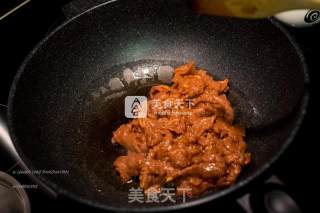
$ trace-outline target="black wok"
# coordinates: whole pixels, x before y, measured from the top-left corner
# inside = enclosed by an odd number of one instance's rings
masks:
[[[307,71],[302,55],[294,42],[279,25],[270,20],[249,21],[229,18],[202,16],[192,11],[189,2],[184,0],[119,0],[108,2],[83,13],[60,26],[41,41],[27,57],[19,69],[11,89],[8,101],[8,124],[11,138],[18,153],[26,165],[32,170],[44,170],[69,171],[58,175],[46,174],[36,175],[38,179],[60,196],[70,198],[85,204],[108,210],[141,211],[171,210],[189,207],[211,201],[238,191],[267,170],[289,146],[302,121],[308,100],[308,94],[305,88],[308,81]],[[150,86],[159,83],[157,76],[128,85],[123,78],[123,70],[129,68],[133,70],[139,66],[157,73],[158,68],[165,65],[174,66],[181,65],[192,58],[198,66],[207,70],[218,79],[228,78],[230,82],[229,98],[236,111],[237,121],[248,127],[246,140],[253,157],[252,163],[243,170],[236,184],[224,190],[212,191],[202,196],[189,199],[184,203],[178,199],[176,203],[128,203],[128,192],[131,185],[122,185],[112,166],[113,160],[123,152],[121,148],[113,146],[110,141],[112,132],[122,123],[126,121],[124,117],[124,97],[128,95],[145,95]],[[119,78],[122,83],[117,83],[118,89],[111,90],[108,81],[113,78]]]

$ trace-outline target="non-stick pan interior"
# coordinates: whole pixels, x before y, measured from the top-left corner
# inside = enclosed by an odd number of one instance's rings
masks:
[[[110,139],[112,133],[121,123],[125,122],[123,104],[125,95],[145,95],[150,86],[160,83],[157,72],[162,67],[174,67],[190,60],[196,61],[198,67],[206,69],[217,79],[229,78],[231,87],[229,97],[237,113],[237,120],[248,127],[246,140],[253,155],[253,163],[244,170],[235,187],[248,182],[248,178],[256,175],[269,165],[271,159],[278,155],[287,144],[300,120],[302,111],[301,102],[304,92],[305,74],[304,66],[296,48],[282,31],[268,20],[250,21],[217,17],[200,16],[191,10],[187,1],[181,0],[158,0],[154,1],[142,0],[121,0],[108,3],[83,14],[61,27],[38,45],[23,64],[11,90],[9,105],[10,130],[16,147],[24,160],[32,169],[43,170],[69,171],[56,174],[43,174],[39,177],[60,193],[104,208],[125,208],[178,205],[170,202],[153,204],[128,203],[129,188],[138,186],[121,184],[112,166],[114,159],[125,151],[119,147],[112,145]],[[128,84],[123,75],[125,69],[137,70],[142,68],[153,72],[153,77]],[[223,195],[226,191],[212,191],[205,195],[211,199]],[[200,200],[204,196],[190,200]]]

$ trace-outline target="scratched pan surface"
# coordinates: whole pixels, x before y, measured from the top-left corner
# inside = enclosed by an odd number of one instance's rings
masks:
[[[141,211],[170,210],[188,207],[214,200],[236,191],[250,182],[270,167],[290,144],[301,122],[307,102],[307,93],[305,87],[307,80],[307,71],[300,52],[284,31],[269,20],[249,21],[217,17],[200,16],[191,10],[187,0],[134,0],[119,0],[107,3],[84,13],[64,24],[39,43],[22,65],[13,84],[9,99],[9,125],[11,136],[20,155],[31,169],[68,170],[69,174],[51,175],[42,175],[38,177],[59,194],[83,203],[104,209]],[[128,190],[137,183],[122,185],[112,166],[114,159],[125,151],[119,147],[110,144],[111,134],[121,123],[125,122],[123,104],[125,95],[145,95],[149,87],[163,81],[163,70],[170,71],[174,67],[190,60],[196,61],[197,66],[207,70],[217,79],[229,78],[231,87],[229,97],[236,111],[237,121],[248,127],[246,140],[253,155],[253,162],[243,170],[236,184],[224,190],[212,191],[200,197],[189,199],[184,203],[178,198],[175,204],[171,202],[150,204],[128,203]],[[146,79],[132,79],[128,74],[143,70],[146,74]]]

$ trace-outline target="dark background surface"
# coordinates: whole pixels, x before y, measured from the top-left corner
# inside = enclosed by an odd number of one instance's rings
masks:
[[[287,28],[299,45],[305,55],[306,61],[310,71],[310,84],[308,89],[310,93],[310,105],[306,117],[300,130],[294,142],[288,151],[280,160],[276,167],[272,170],[272,174],[275,174],[285,183],[296,198],[304,212],[319,212],[319,205],[317,201],[316,195],[318,191],[319,181],[317,173],[319,160],[317,131],[318,108],[316,104],[318,96],[319,87],[317,74],[320,68],[320,56],[319,52],[320,44],[320,24],[310,28],[300,29]],[[24,58],[33,47],[50,31],[61,22],[96,4],[103,2],[105,0],[76,1],[72,4],[68,4],[69,1],[60,0],[58,1],[34,1],[20,9],[10,16],[0,21],[0,50],[1,54],[0,59],[0,104],[6,104],[11,83],[18,67]],[[53,212],[62,210],[70,202],[60,201],[53,201],[35,189],[28,190],[32,206],[33,212]],[[0,152],[0,171],[7,171],[13,164],[3,152]],[[241,212],[235,203],[229,201],[228,204],[217,205],[209,208],[218,210],[222,209],[237,212]],[[21,182],[28,181],[23,177],[17,177]],[[64,7],[60,6],[66,3]]]

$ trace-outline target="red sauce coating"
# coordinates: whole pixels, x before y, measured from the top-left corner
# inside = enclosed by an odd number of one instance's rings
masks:
[[[226,95],[228,88],[228,80],[216,81],[203,70],[196,70],[194,63],[189,63],[176,68],[171,86],[163,85],[158,85],[151,88],[148,100],[148,113],[146,118],[134,119],[128,123],[120,126],[113,134],[112,141],[121,145],[128,150],[128,154],[117,158],[113,164],[123,182],[128,182],[133,176],[139,176],[140,185],[145,191],[159,189],[167,183],[171,182],[175,183],[178,194],[182,194],[181,189],[190,188],[192,195],[198,195],[210,189],[230,186],[235,182],[241,171],[242,167],[250,163],[251,157],[244,139],[245,134],[244,129],[233,124],[234,118],[234,111]],[[153,106],[155,101],[162,103],[173,103],[179,101],[179,105],[160,107]]]

